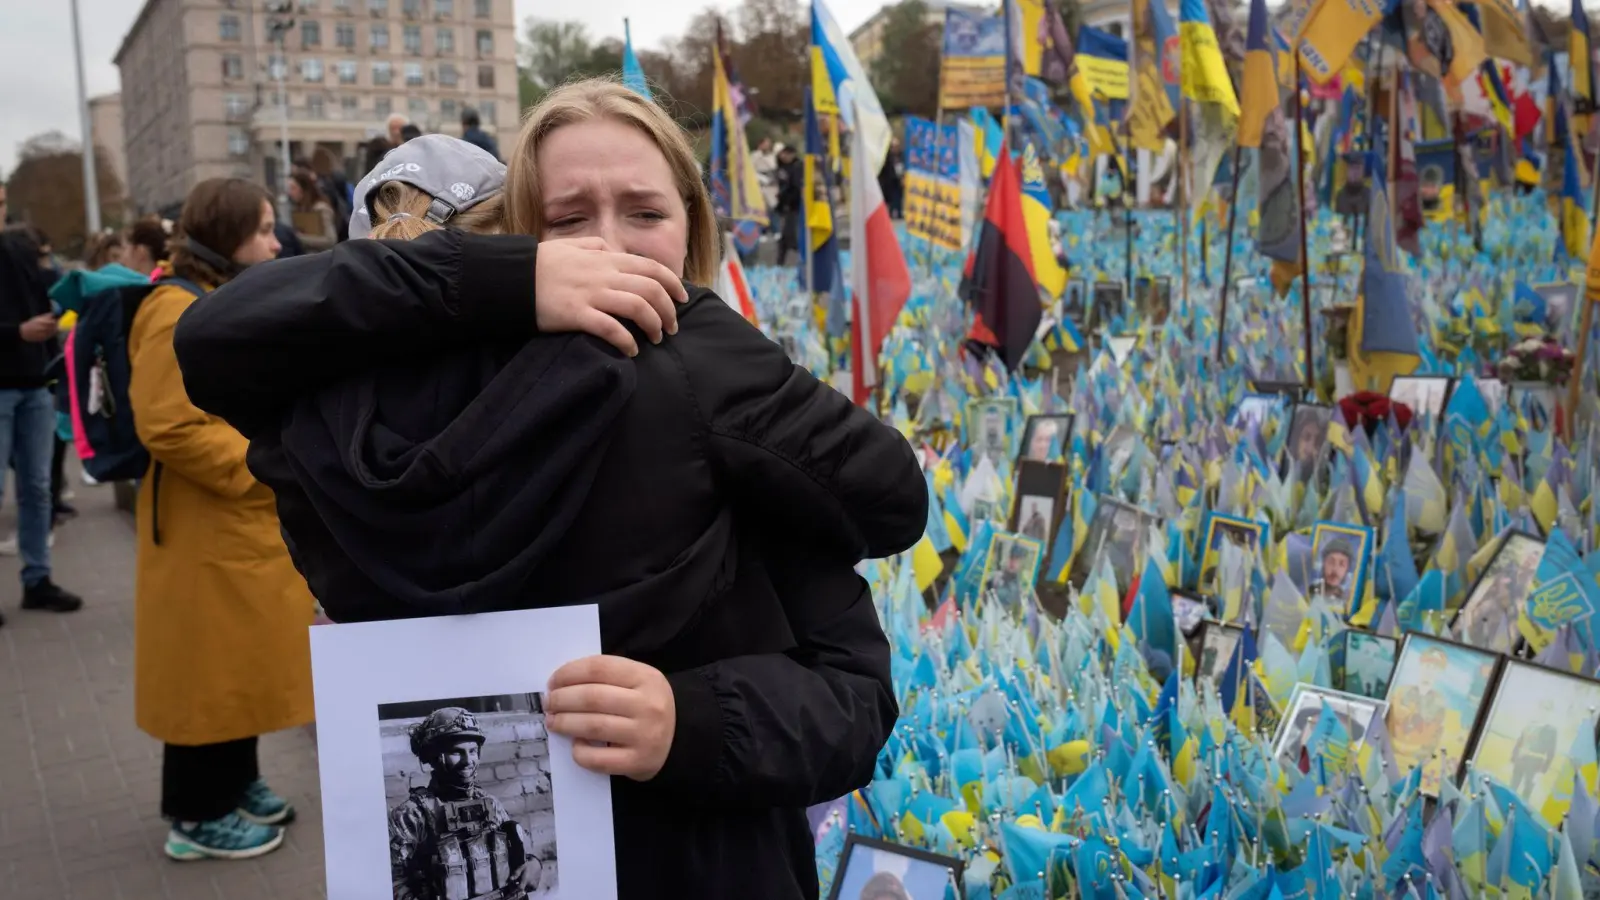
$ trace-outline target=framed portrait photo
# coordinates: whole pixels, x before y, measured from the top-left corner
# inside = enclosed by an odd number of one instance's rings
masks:
[[[946,900],[951,897],[961,900],[965,894],[962,879],[963,863],[958,859],[939,855],[919,849],[868,838],[852,833],[846,839],[828,900]]]
[[[1270,540],[1266,523],[1228,514],[1207,511],[1202,523],[1203,549],[1198,586],[1202,593],[1216,593],[1223,545],[1227,543],[1237,546],[1247,553],[1253,550],[1257,552]]]
[[[1340,689],[1346,693],[1379,699],[1386,696],[1395,661],[1399,643],[1397,639],[1358,629],[1344,631],[1344,650],[1343,663],[1339,676]]]
[[[1208,620],[1202,626],[1200,651],[1196,667],[1196,679],[1208,678],[1215,684],[1220,683],[1230,661],[1237,651],[1244,635],[1243,627]]]
[[[1328,432],[1333,413],[1332,407],[1312,404],[1296,404],[1291,414],[1288,435],[1284,447],[1284,460],[1281,474],[1285,476],[1293,474],[1304,483],[1313,477],[1325,456],[1328,442]]]
[[[1006,608],[1015,609],[1032,596],[1043,553],[1043,542],[1018,534],[999,532],[992,537],[982,576],[981,589],[984,594],[991,594]]]
[[[1305,392],[1305,387],[1300,381],[1293,382],[1265,380],[1252,380],[1250,384],[1252,393],[1259,394],[1276,395],[1284,397],[1287,403],[1299,403]]]
[[[1518,617],[1532,591],[1534,579],[1545,549],[1544,540],[1525,532],[1513,531],[1505,535],[1489,564],[1485,567],[1450,624],[1449,633],[1452,638],[1468,645],[1498,653],[1510,654],[1521,637],[1518,627]]]
[[[1125,305],[1126,285],[1119,281],[1102,281],[1095,282],[1093,289],[1089,323],[1089,327],[1094,330],[1103,330],[1108,328],[1122,315]]]
[[[1170,591],[1175,623],[1181,633],[1187,637],[1192,637],[1198,635],[1203,625],[1213,614],[1211,604],[1202,596],[1176,589]]]
[[[1066,316],[1080,322],[1083,321],[1083,316],[1087,313],[1088,287],[1087,281],[1081,277],[1067,280],[1063,297],[1063,311]]]
[[[1108,560],[1118,583],[1119,597],[1131,586],[1137,567],[1143,563],[1143,549],[1148,529],[1159,521],[1157,517],[1127,503],[1102,495],[1098,500],[1083,546],[1074,559],[1069,574],[1069,581],[1076,590],[1081,590],[1102,557]]]
[[[1024,427],[1020,456],[1021,460],[1045,463],[1061,462],[1070,449],[1075,417],[1071,414],[1029,415]]]
[[[967,445],[974,451],[974,460],[987,456],[997,465],[1011,456],[1012,428],[1018,401],[1014,398],[990,397],[968,401],[966,412],[966,427]]]
[[[1253,425],[1257,428],[1264,427],[1267,421],[1284,406],[1284,398],[1277,395],[1255,393],[1251,392],[1242,397],[1230,418],[1229,425],[1241,431],[1248,431]]]
[[[1373,529],[1348,523],[1319,522],[1313,526],[1311,553],[1312,567],[1307,595],[1324,597],[1343,608],[1347,616],[1356,611],[1362,596],[1366,568],[1375,540]]]
[[[1497,676],[1502,656],[1443,639],[1408,631],[1399,650],[1388,690],[1386,724],[1395,763],[1402,779],[1419,766],[1423,768],[1421,783],[1423,793],[1436,798],[1443,781],[1458,782],[1467,750]]]
[[[1391,401],[1402,403],[1409,407],[1416,416],[1428,415],[1435,424],[1440,422],[1456,379],[1448,376],[1423,376],[1412,375],[1394,377],[1388,394]]]
[[[1065,499],[1068,476],[1067,467],[1061,464],[1024,460],[1019,465],[1016,477],[1016,497],[1010,523],[1010,531],[1035,539],[1045,548],[1052,547],[1057,525],[1065,511]]]
[[[1600,682],[1519,660],[1508,660],[1499,679],[1471,755],[1469,770],[1471,777],[1488,775],[1510,788],[1535,812],[1565,810],[1565,806],[1549,807],[1548,802],[1568,795],[1573,785],[1575,761],[1593,754],[1600,714]],[[1549,825],[1559,828],[1562,816],[1559,811]]]
[[[1579,308],[1578,301],[1581,291],[1579,285],[1574,282],[1549,282],[1529,286],[1545,301],[1545,324],[1553,334],[1564,340],[1574,332],[1574,311]]]
[[[1274,755],[1288,765],[1299,766],[1302,753],[1320,725],[1325,706],[1337,716],[1349,740],[1346,748],[1328,748],[1328,752],[1343,757],[1361,747],[1373,721],[1382,717],[1387,709],[1385,701],[1301,683],[1295,686],[1285,707],[1285,712],[1274,740]],[[1343,768],[1336,761],[1333,768]]]

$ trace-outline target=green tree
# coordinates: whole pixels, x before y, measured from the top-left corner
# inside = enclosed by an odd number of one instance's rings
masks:
[[[871,64],[871,79],[886,112],[890,114],[910,114],[931,117],[937,112],[940,56],[940,27],[929,22],[927,7],[921,0],[902,0],[889,8],[883,32],[882,50]]]
[[[522,67],[529,82],[541,95],[568,80],[592,59],[595,48],[583,23],[572,21],[542,20],[530,17],[525,24],[524,39],[519,49]]]

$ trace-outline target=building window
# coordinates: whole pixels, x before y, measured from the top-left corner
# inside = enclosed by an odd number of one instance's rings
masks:
[[[324,75],[324,68],[321,58],[310,57],[302,59],[300,64],[301,76],[304,81],[313,82],[322,82]]]
[[[383,119],[387,118],[392,112],[392,99],[388,97],[377,97],[374,102],[374,115],[376,118]]]
[[[476,32],[476,45],[479,56],[493,55],[493,35],[492,31],[485,29],[481,29]]]
[[[387,61],[375,61],[372,65],[372,80],[374,85],[386,85],[391,83],[392,77],[392,64]]]
[[[416,17],[421,15],[422,9],[422,5],[421,0],[402,0],[402,10],[404,15],[408,17]]]
[[[447,54],[453,54],[455,50],[453,29],[447,28],[440,28],[436,30],[436,52],[442,55]]]
[[[225,95],[225,106],[226,114],[229,119],[243,118],[249,111],[250,102],[246,95],[229,93]]]
[[[317,47],[321,45],[321,37],[320,22],[313,20],[306,20],[301,23],[301,38],[303,48]]]
[[[458,73],[456,67],[453,63],[440,63],[438,71],[438,77],[440,85],[446,87],[455,87],[458,83]]]
[[[247,156],[250,148],[249,138],[245,128],[235,126],[228,129],[228,152],[234,156]]]
[[[312,95],[307,97],[306,103],[308,116],[313,119],[322,119],[326,117],[325,110],[325,98],[321,95]]]
[[[434,0],[434,9],[436,18],[453,18],[454,14],[454,0]]]
[[[348,13],[351,9],[351,0],[333,0],[333,9],[338,12]]]
[[[358,80],[358,65],[356,61],[352,60],[342,60],[337,65],[339,82],[342,84],[356,84]]]
[[[404,66],[405,83],[409,86],[420,86],[424,84],[423,66],[419,63],[411,63],[407,62]]]
[[[475,0],[475,15],[479,18],[489,18],[491,15],[491,0]]]
[[[276,81],[285,78],[287,74],[286,62],[282,56],[274,54],[268,57],[267,71],[269,79]]]
[[[478,108],[482,125],[493,127],[497,124],[496,107],[495,102],[491,100],[485,100],[479,103]]]
[[[336,45],[342,48],[351,49],[355,48],[355,26],[351,23],[338,23],[336,26]]]
[[[388,0],[368,0],[369,11],[374,15],[387,13],[388,5]]]
[[[426,101],[421,98],[415,97],[410,97],[408,104],[408,109],[410,116],[414,122],[419,122],[425,119],[428,111]]]
[[[222,72],[224,79],[242,79],[244,74],[241,54],[229,53],[222,56]]]
[[[422,36],[421,27],[417,25],[404,25],[403,30],[403,45],[406,53],[415,55],[422,54]]]
[[[458,111],[458,105],[456,99],[445,99],[440,102],[440,111],[441,121],[446,123],[457,121]]]
[[[389,46],[389,32],[386,25],[376,25],[371,26],[370,39],[370,47],[374,50],[386,50]]]
[[[224,41],[241,41],[241,24],[240,19],[237,15],[225,14],[220,17],[219,30],[220,39]]]
[[[1123,37],[1124,26],[1120,21],[1110,23],[1107,29],[1108,32],[1114,36],[1119,38]]]
[[[359,110],[359,98],[355,96],[347,96],[340,97],[341,108],[348,113],[352,113]]]

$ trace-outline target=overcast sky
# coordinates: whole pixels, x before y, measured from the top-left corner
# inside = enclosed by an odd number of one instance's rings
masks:
[[[77,106],[70,6],[67,0],[0,0],[6,27],[0,31],[0,84],[8,86],[0,95],[0,176],[13,168],[18,144],[37,133],[58,129],[76,141],[81,136]],[[704,0],[588,0],[568,6],[548,0],[516,0],[519,33],[523,19],[554,7],[572,11],[596,37],[622,33],[622,17],[631,17],[635,48],[654,48],[677,36],[691,15],[710,4],[731,10],[736,3]],[[86,79],[90,96],[119,91],[119,73],[111,60],[144,0],[78,0],[82,22]],[[829,0],[829,7],[847,32],[866,20],[884,0]]]

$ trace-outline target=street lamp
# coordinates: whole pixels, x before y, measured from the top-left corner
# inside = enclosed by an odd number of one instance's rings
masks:
[[[279,216],[280,221],[290,221],[291,212],[287,189],[291,166],[289,135],[289,110],[286,83],[288,65],[286,49],[287,35],[296,23],[292,15],[293,5],[292,0],[267,0],[265,8],[268,15],[266,22],[269,42],[276,42],[279,49],[277,70],[275,74],[280,111],[280,175],[278,188]]]
[[[82,160],[87,234],[91,238],[99,233],[101,224],[95,162],[95,146],[90,113],[86,93],[78,4],[77,0],[72,0],[71,9],[80,119],[82,135]]]

